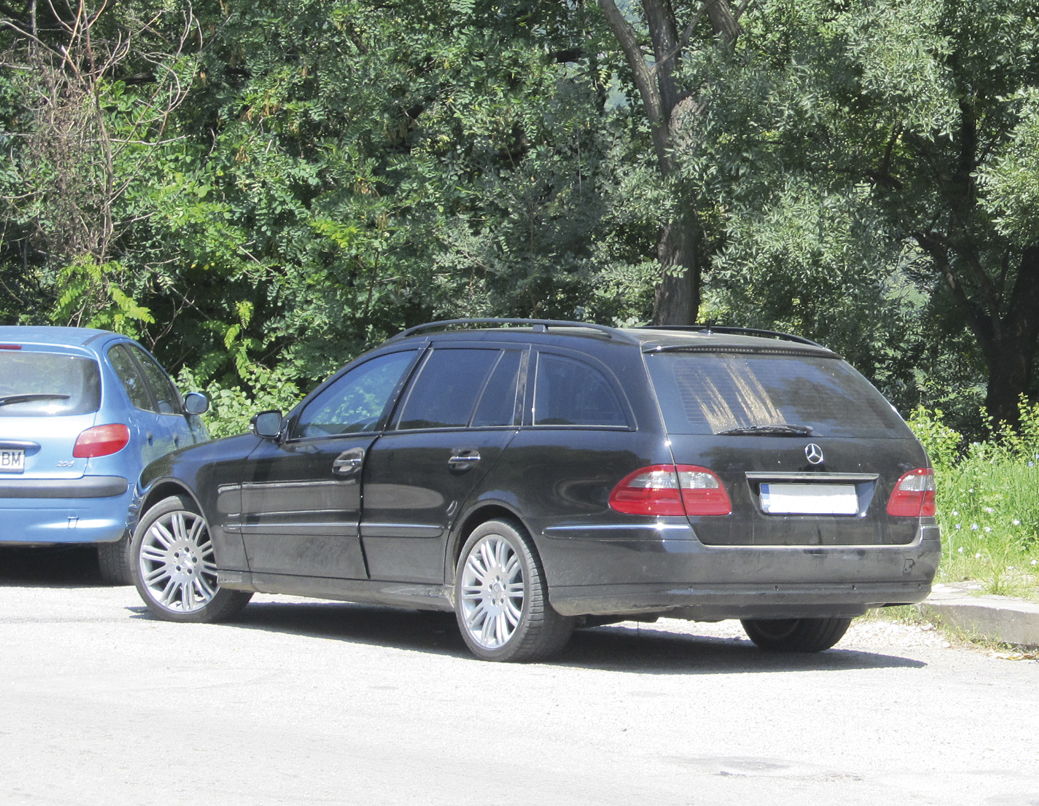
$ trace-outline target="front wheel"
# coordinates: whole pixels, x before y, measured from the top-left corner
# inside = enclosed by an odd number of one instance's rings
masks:
[[[569,640],[573,627],[573,619],[561,616],[550,605],[544,572],[531,540],[519,524],[508,521],[489,521],[476,528],[465,543],[457,567],[455,590],[456,617],[464,640],[474,655],[483,660],[518,662],[544,660],[561,652]]]
[[[851,622],[852,618],[843,618],[831,617],[769,620],[757,619],[740,621],[750,640],[760,648],[767,651],[812,653],[824,651],[832,647],[843,637]]]
[[[146,513],[136,529],[130,548],[130,561],[134,584],[149,610],[161,619],[182,622],[212,622],[228,618],[242,609],[253,595],[249,592],[221,589],[218,584],[214,551],[206,521],[191,500],[185,497],[173,496],[162,501]]]

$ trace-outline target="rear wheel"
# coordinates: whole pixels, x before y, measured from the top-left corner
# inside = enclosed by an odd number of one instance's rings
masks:
[[[134,581],[129,557],[130,543],[129,535],[125,535],[117,541],[112,543],[102,543],[97,545],[97,552],[101,577],[104,582],[111,585],[132,585]]]
[[[463,637],[473,654],[484,660],[521,662],[547,659],[561,652],[569,640],[573,627],[573,619],[561,616],[549,605],[547,583],[538,557],[530,539],[519,524],[511,521],[488,521],[473,531],[462,550],[456,573],[455,594],[456,617]]]
[[[812,653],[826,650],[834,646],[846,633],[852,618],[810,618],[771,620],[741,620],[743,627],[749,638],[760,648],[767,651]]]
[[[151,612],[164,620],[186,622],[211,622],[228,618],[242,609],[251,597],[252,593],[222,589],[218,585],[215,558],[207,523],[189,498],[174,496],[162,501],[145,514],[135,532],[130,551],[130,560],[135,586]]]

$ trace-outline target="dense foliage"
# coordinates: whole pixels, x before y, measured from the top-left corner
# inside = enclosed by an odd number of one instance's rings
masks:
[[[997,420],[1019,421],[1018,396],[1036,396],[1039,325],[1039,34],[1033,0],[870,0],[764,0],[738,4],[675,0],[444,0],[257,0],[251,4],[180,0],[8,2],[0,14],[0,321],[70,323],[114,328],[137,336],[199,386],[211,384],[235,411],[252,395],[286,401],[372,342],[422,320],[472,315],[552,316],[616,323],[694,319],[788,329],[842,351],[905,411],[939,407],[967,438],[985,431],[982,403]]]

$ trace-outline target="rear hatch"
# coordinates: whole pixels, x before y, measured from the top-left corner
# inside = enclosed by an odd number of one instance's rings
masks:
[[[56,480],[81,478],[86,470],[88,459],[74,457],[73,452],[78,436],[94,425],[101,398],[101,381],[97,362],[87,357],[26,347],[22,349],[0,348],[0,481],[43,479]]]
[[[658,348],[645,354],[678,467],[694,469],[679,478],[721,484],[731,501],[731,512],[725,516],[689,514],[698,539],[709,546],[818,546],[907,544],[915,540],[922,510],[918,505],[907,517],[905,506],[892,506],[892,491],[934,487],[925,453],[901,417],[869,382],[837,356],[820,348],[794,346],[713,348],[713,347]]]

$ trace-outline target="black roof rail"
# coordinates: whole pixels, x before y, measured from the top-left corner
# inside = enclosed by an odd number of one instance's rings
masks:
[[[499,326],[504,328],[512,326],[529,327],[535,332],[547,333],[550,328],[577,328],[591,330],[605,335],[610,338],[638,345],[638,340],[616,328],[594,323],[545,319],[509,318],[466,318],[460,319],[435,321],[409,328],[394,336],[392,340],[400,339],[435,330],[476,326]]]
[[[645,330],[680,331],[691,332],[698,332],[708,335],[715,333],[730,335],[743,335],[778,339],[795,343],[826,349],[823,345],[803,337],[781,332],[762,329],[733,326],[720,326],[709,324],[702,325],[647,325],[639,328]]]

